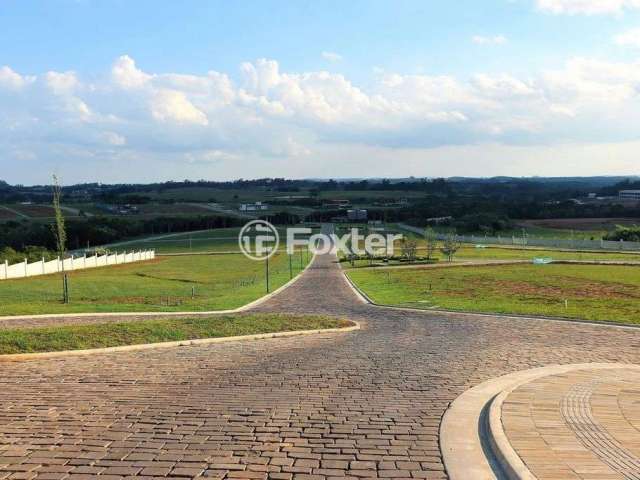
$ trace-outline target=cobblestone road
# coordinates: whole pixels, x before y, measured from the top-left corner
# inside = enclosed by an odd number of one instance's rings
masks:
[[[330,256],[318,257],[314,264],[296,284],[258,309],[264,311],[332,314],[360,320],[364,328],[359,332],[156,350],[0,364],[0,479],[60,479],[144,477],[196,477],[266,479],[446,478],[439,451],[438,436],[439,421],[449,403],[466,388],[500,374],[550,364],[588,361],[639,363],[640,330],[532,320],[410,312],[379,308],[359,303]]]

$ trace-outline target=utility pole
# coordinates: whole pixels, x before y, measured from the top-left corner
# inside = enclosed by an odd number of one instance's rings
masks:
[[[266,292],[268,293],[270,292],[269,275],[269,256],[267,256],[265,261],[266,269]]]
[[[289,259],[289,263],[290,279],[294,278],[293,277],[292,256],[291,254],[288,254]]]

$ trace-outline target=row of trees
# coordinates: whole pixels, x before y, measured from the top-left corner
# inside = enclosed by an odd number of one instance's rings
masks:
[[[427,262],[431,262],[435,260],[434,253],[439,250],[451,263],[454,256],[460,248],[461,244],[457,239],[455,232],[450,232],[445,235],[440,245],[435,231],[431,228],[427,227],[424,232],[425,246],[425,253],[424,258]],[[413,262],[417,259],[418,247],[418,242],[414,239],[404,237],[401,242],[401,248],[402,256],[409,262]]]

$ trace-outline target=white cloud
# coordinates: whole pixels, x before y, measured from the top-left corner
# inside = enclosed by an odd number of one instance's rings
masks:
[[[508,41],[506,37],[502,35],[488,36],[476,35],[471,38],[472,42],[478,45],[500,45],[504,44]]]
[[[25,77],[19,74],[7,66],[2,66],[4,67],[0,67],[0,87],[17,90],[23,87],[27,84],[33,81],[33,77]]]
[[[105,131],[100,134],[100,137],[106,144],[114,146],[122,146],[126,145],[127,141],[126,142],[126,137],[115,132]]]
[[[159,90],[154,96],[151,103],[151,111],[154,118],[160,121],[170,121],[183,124],[193,124],[205,126],[209,124],[206,114],[197,108],[189,101],[184,93],[173,90]]]
[[[610,14],[620,14],[627,10],[640,8],[640,0],[536,0],[538,9],[553,14],[564,14],[573,15],[582,14],[587,15]]]
[[[70,93],[80,84],[74,72],[60,72],[50,71],[45,74],[45,82],[48,88],[53,92],[57,94],[65,94]]]
[[[110,78],[95,79],[90,85],[74,72],[47,72],[35,78],[24,76],[8,67],[0,68],[0,159],[26,161],[15,152],[28,151],[41,161],[84,162],[88,165],[101,161],[140,166],[140,171],[161,172],[155,162],[167,162],[167,176],[187,163],[194,168],[249,162],[252,174],[268,175],[268,165],[286,161],[312,169],[312,161],[322,161],[323,152],[340,150],[340,146],[358,145],[362,157],[353,160],[363,168],[368,165],[365,151],[413,151],[425,153],[440,148],[492,144],[521,146],[589,142],[593,144],[623,143],[640,137],[640,62],[617,63],[587,58],[571,58],[562,67],[525,78],[507,72],[496,74],[480,73],[464,78],[448,75],[409,75],[380,71],[362,88],[345,76],[324,71],[298,72],[282,71],[277,61],[264,59],[241,65],[241,80],[234,82],[228,74],[213,71],[203,75],[141,72],[130,57],[117,59]],[[394,163],[401,172],[400,160]]]
[[[640,48],[640,28],[635,28],[637,29],[632,29],[615,36],[614,39],[614,43],[620,46],[627,46],[636,48]]]
[[[321,55],[326,60],[330,62],[338,62],[342,60],[343,60],[343,56],[335,52],[323,51]]]
[[[112,77],[115,83],[119,86],[126,89],[131,88],[139,88],[146,84],[152,77],[136,67],[135,61],[127,55],[123,55],[117,59],[112,68]]]

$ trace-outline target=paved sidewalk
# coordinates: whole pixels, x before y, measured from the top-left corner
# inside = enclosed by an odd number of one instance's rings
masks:
[[[532,473],[540,480],[553,480],[557,479],[576,480],[640,479],[640,372],[636,369],[623,369],[605,370],[589,369],[545,377],[523,385],[512,392],[504,402],[502,410],[502,421],[505,432],[511,445]]]
[[[360,303],[347,285],[332,256],[320,256],[297,283],[255,310],[262,311],[333,314],[363,322],[359,332],[167,349],[3,364],[0,371],[0,479],[54,479],[172,477],[196,477],[299,480],[389,478],[446,479],[439,448],[438,431],[441,417],[451,401],[468,388],[497,375],[550,364],[594,361],[640,363],[640,330],[554,322],[383,309]]]

